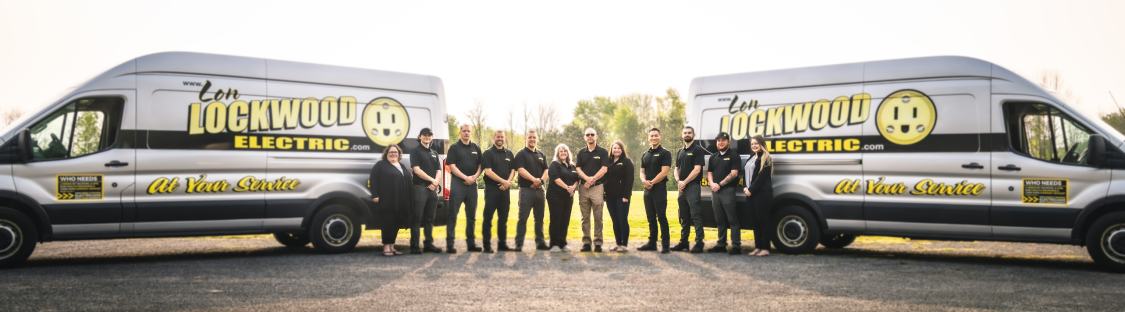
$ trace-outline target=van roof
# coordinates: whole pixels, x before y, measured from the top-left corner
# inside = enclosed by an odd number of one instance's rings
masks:
[[[139,57],[135,59],[135,73],[142,74],[175,73],[182,74],[198,74],[286,81],[382,89],[442,95],[442,84],[440,78],[433,76],[367,69],[248,57],[188,52],[162,52]]]
[[[989,62],[969,57],[955,56],[936,56],[819,66],[700,77],[692,80],[689,92],[691,97],[708,94],[819,86],[913,79],[952,78],[975,78],[990,79],[994,78],[1012,81],[1022,85],[1036,87],[1031,82],[1008,70]]]

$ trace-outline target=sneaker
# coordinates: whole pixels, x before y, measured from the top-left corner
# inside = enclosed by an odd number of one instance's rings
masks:
[[[547,245],[543,242],[538,242],[537,245],[536,249],[539,250],[548,250],[550,249],[548,245]]]
[[[646,244],[641,247],[637,248],[638,251],[653,251],[657,250],[657,246],[655,242],[650,241],[650,242]]]
[[[672,251],[685,251],[689,250],[690,247],[688,242],[684,241],[682,241],[675,246],[670,249]]]
[[[691,248],[690,253],[702,253],[704,250],[704,244],[702,243],[697,243]]]
[[[562,252],[562,249],[557,246],[555,246],[550,249],[550,252]]]
[[[621,252],[627,252],[627,248],[624,246],[617,246],[616,249],[616,251]]]
[[[570,252],[573,250],[567,246],[564,246],[561,248],[563,252]]]
[[[732,246],[732,247],[728,252],[729,255],[736,255],[741,254],[742,249],[741,248],[740,246],[734,245],[736,246]]]
[[[727,252],[727,246],[721,246],[717,245],[707,250],[710,253],[716,253]]]
[[[582,248],[581,247],[580,252],[587,252],[591,251],[591,245],[589,244],[584,244]]]
[[[596,245],[594,248],[594,252],[602,252],[602,248],[601,245]]]
[[[416,246],[410,248],[410,254],[421,254],[423,253],[421,249]]]

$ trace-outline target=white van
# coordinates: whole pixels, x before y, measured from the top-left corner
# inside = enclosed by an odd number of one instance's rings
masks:
[[[357,244],[363,224],[377,222],[368,210],[371,203],[366,183],[371,168],[387,145],[398,144],[408,151],[419,144],[416,134],[425,126],[434,129],[434,149],[444,157],[444,146],[448,138],[442,82],[439,77],[234,56],[176,52],[147,55],[125,62],[84,83],[55,102],[12,124],[0,138],[0,268],[17,266],[31,254],[37,242],[89,239],[192,236],[272,233],[285,246],[300,247],[312,242],[316,249],[329,253],[349,251]]]
[[[768,140],[767,147],[776,158],[775,191],[772,219],[777,228],[772,241],[783,252],[809,252],[819,244],[839,249],[853,242],[857,235],[880,235],[929,239],[1034,242],[1085,245],[1094,260],[1112,271],[1125,272],[1125,170],[1122,134],[1097,119],[1084,116],[1054,94],[1008,70],[985,61],[962,57],[925,57],[695,78],[691,84],[688,123],[696,126],[700,139],[713,139],[721,130],[731,133],[733,147],[743,155],[749,155],[749,137],[760,134]],[[709,207],[709,188],[704,188],[704,207]]]

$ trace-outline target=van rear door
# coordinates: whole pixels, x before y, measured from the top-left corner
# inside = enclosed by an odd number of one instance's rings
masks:
[[[134,90],[105,90],[81,93],[71,97],[29,127],[32,141],[32,157],[28,163],[12,165],[17,191],[33,199],[42,205],[50,218],[55,239],[120,236],[123,203],[131,204],[133,200],[132,186],[135,178],[135,151],[133,147],[136,94]]]

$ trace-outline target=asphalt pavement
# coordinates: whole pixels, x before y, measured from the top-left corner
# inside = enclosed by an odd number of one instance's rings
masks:
[[[366,235],[354,252],[332,255],[317,254],[311,247],[296,249],[282,247],[270,237],[135,239],[42,243],[24,267],[0,271],[0,311],[169,311],[173,310],[308,311],[400,310],[405,311],[465,310],[630,310],[634,311],[765,310],[831,311],[904,310],[1125,310],[1125,275],[1100,271],[1082,247],[1044,244],[915,241],[884,238],[861,238],[858,243],[841,250],[819,249],[810,255],[781,255],[759,258],[744,255],[637,252],[617,253],[548,253],[527,247],[524,251],[489,254],[463,252],[456,254],[431,254],[382,257],[380,243]],[[405,251],[406,240],[399,240],[399,249]]]

